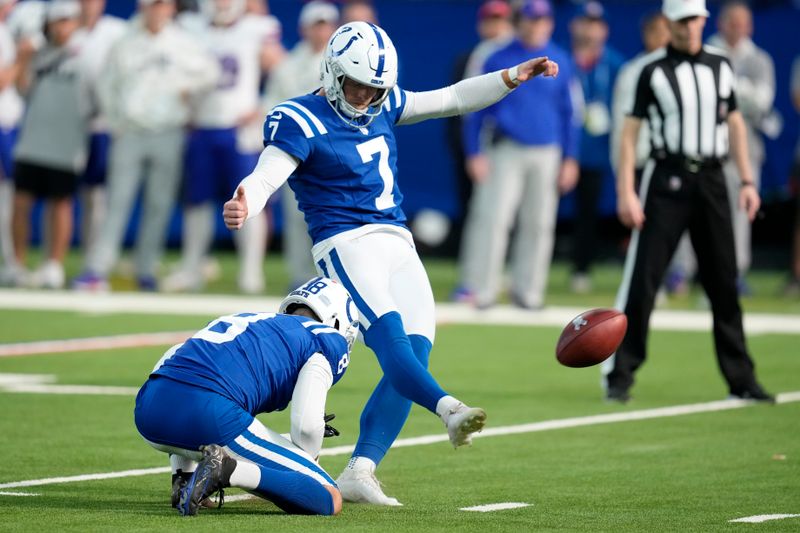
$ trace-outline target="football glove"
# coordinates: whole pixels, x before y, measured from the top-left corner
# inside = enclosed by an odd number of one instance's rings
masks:
[[[331,413],[332,414],[325,414],[324,417],[325,426],[324,431],[324,435],[323,433],[324,438],[332,437],[336,437],[340,435],[340,433],[337,429],[327,423],[331,422],[335,418],[335,414]]]

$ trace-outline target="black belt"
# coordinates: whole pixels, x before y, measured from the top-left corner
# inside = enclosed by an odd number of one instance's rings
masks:
[[[653,156],[657,163],[665,164],[677,168],[693,173],[698,173],[703,171],[719,169],[722,165],[724,159],[716,158],[700,158],[692,156],[673,154],[656,153]]]

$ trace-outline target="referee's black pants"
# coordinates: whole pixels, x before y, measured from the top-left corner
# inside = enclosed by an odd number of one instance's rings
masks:
[[[627,333],[615,356],[612,370],[606,377],[609,390],[626,391],[632,386],[634,373],[646,359],[649,322],[656,295],[681,236],[687,228],[697,257],[699,278],[710,301],[713,315],[713,331],[718,363],[732,395],[756,387],[753,363],[747,352],[742,323],[742,316],[736,285],[737,272],[731,215],[724,176],[720,166],[711,166],[694,173],[667,163],[650,160],[643,174],[640,195],[646,219],[641,231],[634,230],[617,299],[618,308],[623,309],[628,319]]]

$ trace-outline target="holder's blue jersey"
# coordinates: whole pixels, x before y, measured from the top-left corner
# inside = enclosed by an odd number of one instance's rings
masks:
[[[306,317],[268,313],[242,313],[218,318],[185,342],[167,353],[152,374],[163,376],[210,390],[230,399],[252,414],[271,412],[284,409],[289,403],[301,369],[312,355],[319,352],[329,361],[332,371],[334,385],[342,377],[349,363],[347,341],[338,331]]]
[[[407,218],[400,207],[402,196],[396,183],[397,167],[397,149],[394,130],[406,103],[406,94],[396,86],[384,102],[381,113],[366,127],[356,128],[345,123],[336,113],[324,96],[310,94],[288,100],[274,107],[267,117],[264,128],[264,145],[273,145],[299,159],[301,164],[287,181],[297,197],[300,210],[304,213],[312,241],[317,243],[336,234],[368,224],[380,223],[404,226]]]

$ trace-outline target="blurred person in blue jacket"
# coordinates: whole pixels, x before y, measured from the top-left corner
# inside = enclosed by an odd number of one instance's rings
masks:
[[[621,54],[607,45],[609,26],[604,17],[604,9],[600,3],[592,1],[587,3],[580,14],[571,21],[570,26],[573,59],[576,66],[576,75],[580,80],[585,103],[583,110],[583,123],[580,154],[580,177],[576,189],[576,211],[573,255],[574,267],[571,283],[572,292],[585,293],[591,290],[590,268],[596,254],[597,206],[605,179],[610,176],[609,143],[612,120],[610,113],[614,83],[624,60]]]
[[[470,278],[462,281],[475,292],[475,304],[481,308],[492,306],[497,298],[510,233],[516,221],[517,228],[513,245],[510,296],[516,306],[527,309],[536,309],[543,306],[553,248],[558,198],[575,187],[578,177],[578,165],[580,126],[576,111],[581,105],[580,87],[568,52],[550,41],[554,27],[553,8],[548,0],[526,0],[515,13],[516,38],[490,56],[484,64],[483,73],[498,70],[504,65],[519,63],[528,57],[546,56],[560,65],[560,77],[538,84],[526,85],[503,100],[464,119],[464,140],[468,171],[474,183],[480,184],[471,200],[470,211],[475,220],[477,245],[470,251],[475,269]],[[483,152],[481,138],[490,138],[490,146]]]

